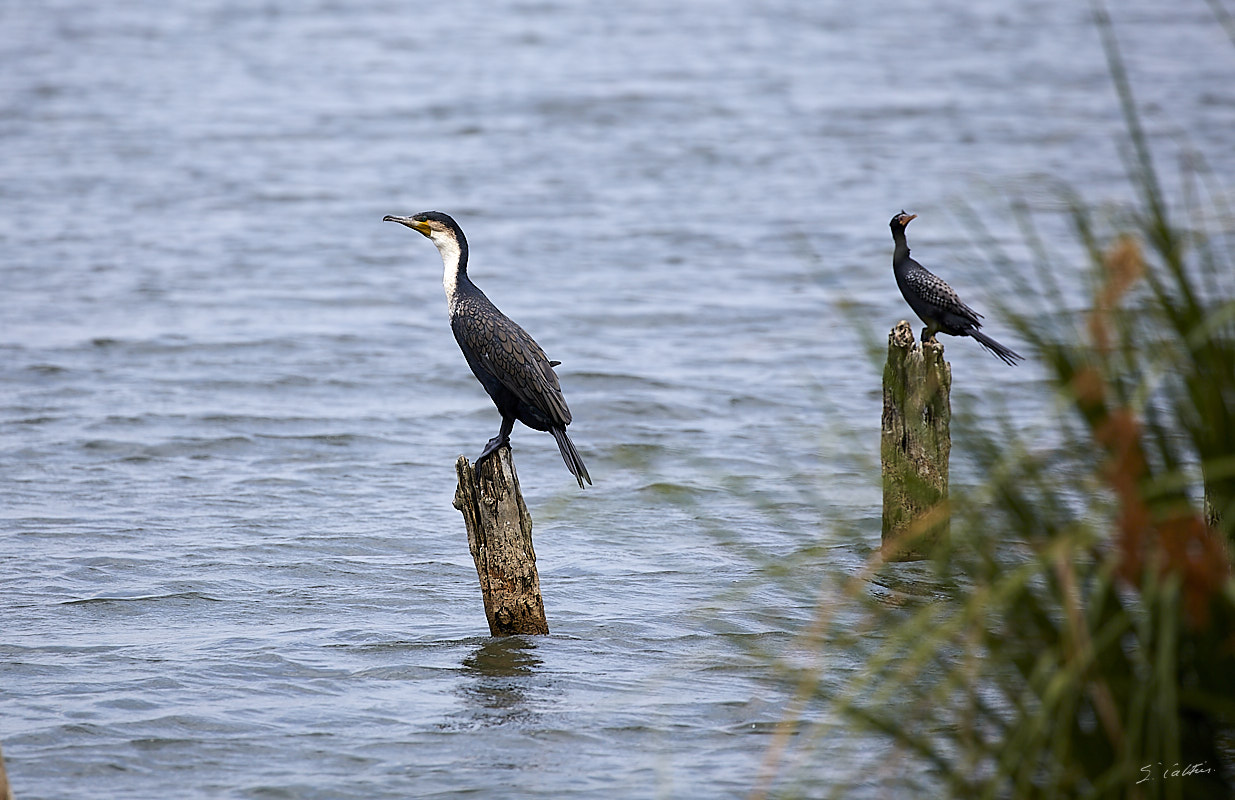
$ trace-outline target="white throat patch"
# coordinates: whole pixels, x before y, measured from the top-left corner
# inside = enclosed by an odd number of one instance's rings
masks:
[[[457,289],[457,280],[461,252],[457,242],[453,237],[446,233],[434,231],[431,238],[443,260],[443,284],[448,300],[453,303]]]

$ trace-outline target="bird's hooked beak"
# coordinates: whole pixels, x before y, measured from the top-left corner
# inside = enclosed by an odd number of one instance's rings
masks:
[[[426,237],[431,237],[431,230],[429,226],[426,222],[417,220],[412,217],[406,217],[391,215],[386,215],[382,221],[393,221],[413,229],[420,233]]]
[[[917,218],[917,214],[906,214],[902,211],[902,224],[906,226],[911,221]]]

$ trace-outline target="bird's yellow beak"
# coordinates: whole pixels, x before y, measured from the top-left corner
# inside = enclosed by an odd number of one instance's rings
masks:
[[[383,221],[393,221],[413,229],[427,237],[431,237],[431,230],[429,226],[426,222],[417,220],[411,217],[404,217],[392,215],[388,215],[383,218]]]
[[[905,215],[904,224],[906,225],[912,220],[917,218],[917,214],[908,214],[910,215]]]

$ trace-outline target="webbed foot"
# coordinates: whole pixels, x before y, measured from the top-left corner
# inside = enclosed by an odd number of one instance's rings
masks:
[[[509,437],[503,436],[498,436],[489,440],[481,454],[476,459],[477,464],[494,453],[503,445],[509,445]]]

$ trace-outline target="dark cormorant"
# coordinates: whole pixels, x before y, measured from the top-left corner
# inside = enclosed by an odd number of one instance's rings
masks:
[[[934,338],[935,333],[942,332],[950,335],[971,337],[1007,364],[1014,366],[1023,357],[980,331],[982,316],[962,302],[954,290],[944,281],[926,269],[911,257],[905,234],[906,225],[917,216],[902,211],[891,219],[890,226],[895,245],[893,263],[895,278],[905,300],[926,325],[921,334],[921,341],[925,342]]]
[[[383,220],[398,222],[424,235],[436,245],[444,264],[443,284],[447,295],[451,328],[470,368],[494,402],[502,418],[499,434],[489,441],[477,461],[483,460],[508,441],[516,419],[533,429],[552,433],[566,464],[581,488],[592,479],[566,432],[571,416],[553,368],[561,362],[548,360],[540,347],[526,331],[499,311],[480,289],[473,284],[467,274],[468,246],[462,230],[449,215],[433,211],[406,217],[387,215]]]

